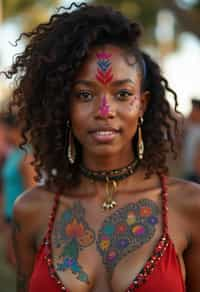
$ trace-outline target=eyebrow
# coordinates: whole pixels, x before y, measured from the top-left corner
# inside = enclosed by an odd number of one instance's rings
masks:
[[[111,82],[112,85],[117,86],[122,85],[126,83],[136,84],[135,83],[135,82],[129,78],[126,79],[118,80]]]
[[[85,80],[78,80],[74,81],[73,85],[75,86],[81,84],[89,86],[93,85],[94,82],[93,81]]]
[[[119,86],[124,84],[127,83],[135,84],[135,82],[129,78],[125,79],[119,80],[117,80],[110,83],[113,86]],[[94,85],[94,84],[96,81],[83,80],[79,79],[81,80],[77,80],[74,82],[74,86],[81,84],[88,86],[90,86]]]

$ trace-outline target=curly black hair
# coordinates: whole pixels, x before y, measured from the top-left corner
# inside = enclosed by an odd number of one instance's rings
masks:
[[[81,158],[81,145],[76,140],[76,146],[78,155],[74,165],[70,165],[65,154],[65,149],[68,145],[66,138],[66,125],[69,115],[69,97],[75,75],[83,62],[92,46],[107,44],[113,44],[126,49],[136,57],[143,75],[142,89],[150,91],[150,100],[144,116],[144,123],[142,127],[145,149],[144,158],[142,162],[148,176],[160,172],[167,173],[166,157],[169,152],[176,153],[173,133],[178,131],[177,121],[166,98],[166,91],[171,92],[175,102],[174,111],[177,112],[177,97],[175,92],[169,88],[167,80],[162,76],[158,64],[152,60],[150,56],[142,51],[139,46],[139,39],[141,35],[140,24],[130,21],[127,17],[107,6],[98,6],[88,5],[84,3],[80,5],[74,3],[68,8],[62,7],[63,11],[59,10],[51,17],[48,23],[40,24],[30,33],[22,33],[17,41],[26,36],[29,41],[23,53],[16,57],[11,67],[6,73],[8,78],[15,77],[16,85],[11,102],[11,107],[18,107],[18,117],[23,123],[23,131],[24,143],[30,142],[33,147],[35,160],[34,165],[38,174],[37,179],[41,179],[41,172],[44,171],[47,175],[47,186],[55,185],[60,191],[69,183],[77,183],[79,175],[79,166]],[[137,137],[133,137],[133,147],[135,147]],[[70,8],[76,8],[72,12]]]

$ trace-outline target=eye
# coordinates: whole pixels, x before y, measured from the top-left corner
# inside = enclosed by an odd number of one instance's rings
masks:
[[[77,98],[85,102],[87,102],[91,100],[92,100],[93,96],[91,92],[87,91],[79,91],[81,92],[77,92],[75,95]]]
[[[123,90],[119,90],[116,95],[117,97],[117,99],[122,100],[128,100],[126,99],[130,98],[128,97],[133,95],[132,92],[130,92],[130,91],[126,89],[121,89]]]

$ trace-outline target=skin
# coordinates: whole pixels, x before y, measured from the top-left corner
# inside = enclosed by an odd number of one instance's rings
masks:
[[[61,194],[52,234],[54,266],[64,285],[72,291],[81,292],[91,291],[96,292],[121,292],[125,290],[143,267],[152,252],[162,233],[162,217],[161,182],[157,175],[153,175],[148,179],[144,178],[145,170],[139,167],[133,175],[119,182],[115,196],[118,205],[112,211],[103,211],[101,205],[105,195],[105,184],[100,182],[93,182],[82,176],[80,186],[68,188]],[[141,92],[141,75],[133,57],[133,65],[128,64],[123,50],[109,45],[103,47],[93,49],[78,73],[75,80],[71,96],[71,121],[73,133],[82,145],[84,163],[88,168],[96,170],[122,168],[135,158],[131,144],[137,129],[138,118],[143,115],[148,104],[149,92]],[[200,219],[200,190],[199,186],[180,180],[168,178],[168,218],[169,234],[174,244],[180,263],[182,275],[187,285],[187,292],[200,292],[199,278],[200,260],[199,254],[200,236],[198,231]],[[16,226],[14,234],[14,242],[18,261],[19,281],[23,288],[18,288],[18,292],[27,291],[28,282],[33,269],[35,256],[48,227],[48,217],[52,210],[53,200],[52,192],[42,187],[36,187],[22,195],[17,201],[15,207],[15,216]],[[115,264],[109,265],[106,259],[105,249],[109,241],[105,237],[105,230],[113,230],[107,224],[124,224],[130,207],[132,211],[141,207],[141,202],[145,202],[145,206],[150,208],[149,212],[154,215],[154,225],[145,223],[149,232],[145,232],[144,241],[138,238],[138,245],[129,245],[130,250],[121,251]],[[105,85],[96,79],[97,65],[96,54],[100,52],[105,52],[111,54],[110,60],[112,64],[113,79]],[[90,134],[90,130],[102,128],[107,126],[119,129],[114,138],[108,141]],[[73,272],[71,268],[65,266],[63,270],[58,268],[58,264],[63,264],[66,256],[73,255],[69,242],[74,239],[73,259],[76,259],[81,268],[78,272]],[[104,95],[109,106],[109,113],[103,116],[99,109]],[[111,248],[117,241],[117,237],[114,233],[111,243]],[[86,280],[80,279],[80,270],[86,274]],[[138,213],[138,223],[142,220],[144,213]],[[135,233],[128,237],[130,241],[137,238]],[[132,214],[127,221],[134,220]],[[88,238],[88,231],[94,235]],[[132,101],[137,95],[137,103]],[[142,232],[140,228],[135,232]],[[131,95],[123,93],[128,91]]]

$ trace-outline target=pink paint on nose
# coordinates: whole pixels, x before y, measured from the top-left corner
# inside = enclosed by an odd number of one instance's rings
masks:
[[[101,102],[101,104],[99,108],[99,111],[102,116],[105,117],[107,116],[110,110],[110,106],[108,104],[105,96],[103,96]]]

